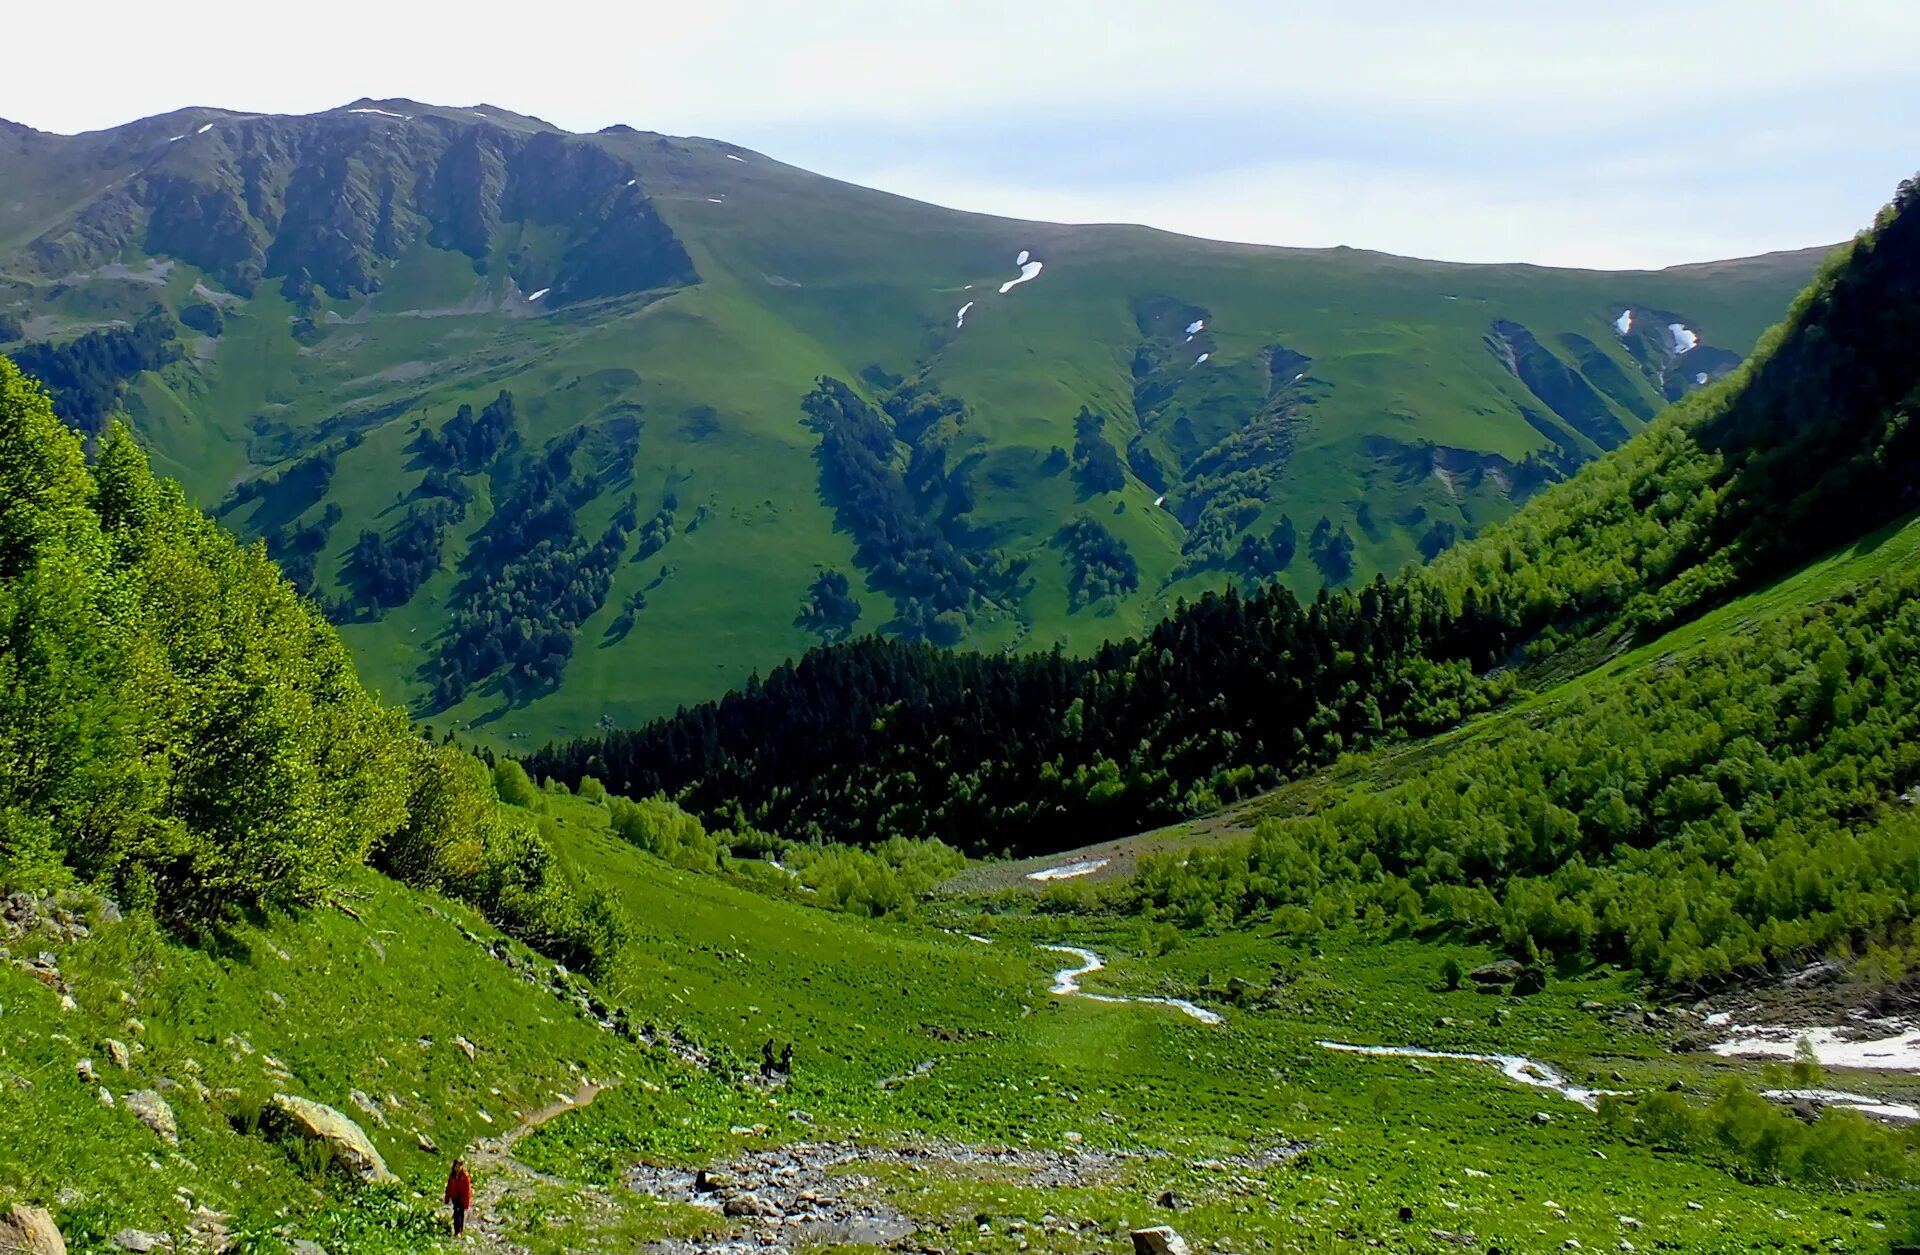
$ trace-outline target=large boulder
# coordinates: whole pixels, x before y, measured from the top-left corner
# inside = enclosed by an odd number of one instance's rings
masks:
[[[42,1209],[16,1203],[0,1220],[0,1255],[66,1255],[67,1249],[64,1239],[49,1213]]]
[[[323,1143],[330,1149],[336,1162],[357,1178],[369,1184],[386,1184],[398,1181],[360,1126],[338,1110],[311,1100],[284,1094],[275,1094],[269,1107],[270,1123],[274,1131]]]
[[[126,1095],[124,1099],[125,1109],[151,1130],[168,1146],[178,1146],[180,1140],[175,1116],[170,1106],[158,1092],[153,1090],[140,1090]]]
[[[1185,1240],[1173,1229],[1167,1226],[1150,1227],[1131,1231],[1134,1255],[1190,1255],[1190,1250]]]
[[[1476,985],[1504,986],[1513,983],[1525,966],[1517,960],[1506,958],[1472,969],[1468,974],[1468,978]]]

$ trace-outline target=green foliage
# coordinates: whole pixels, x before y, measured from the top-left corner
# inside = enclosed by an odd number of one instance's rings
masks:
[[[878,916],[910,913],[919,897],[965,866],[965,857],[939,841],[894,838],[867,849],[844,846],[793,846],[785,853],[785,866],[816,894],[819,905],[860,915]]]
[[[622,839],[677,866],[691,870],[711,870],[716,867],[720,853],[720,844],[709,835],[700,820],[664,798],[653,797],[632,801],[624,797],[606,796],[612,831]]]
[[[1856,1187],[1876,1182],[1906,1180],[1911,1172],[1912,1138],[1873,1123],[1856,1111],[1829,1107],[1809,1124],[1739,1081],[1731,1081],[1709,1103],[1695,1107],[1681,1093],[1657,1092],[1633,1098],[1603,1096],[1600,1100],[1600,1120],[1616,1138],[1666,1150],[1692,1153],[1723,1162],[1734,1174],[1751,1181],[1796,1180],[1825,1186]]]
[[[103,431],[109,415],[119,406],[126,384],[142,372],[157,369],[181,357],[174,321],[162,308],[154,308],[129,327],[112,327],[87,332],[71,341],[58,344],[47,342],[24,345],[9,355],[19,369],[40,379],[52,394],[55,411],[68,423],[93,435]]]

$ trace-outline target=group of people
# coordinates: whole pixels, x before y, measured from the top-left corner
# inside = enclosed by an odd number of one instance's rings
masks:
[[[762,1050],[761,1075],[766,1078],[791,1075],[794,1050],[794,1045],[790,1041],[781,1048],[776,1059],[774,1039],[768,1039],[764,1044]]]

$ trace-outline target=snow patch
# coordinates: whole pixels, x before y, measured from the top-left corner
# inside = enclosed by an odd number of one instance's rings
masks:
[[[195,134],[205,134],[214,128],[215,123],[210,122],[198,128]]]
[[[974,306],[975,302],[969,301],[958,310],[956,318],[956,330],[964,326],[964,320],[969,310]]]
[[[1030,251],[1023,249],[1018,254],[1016,258],[1016,266],[1024,266],[1030,258]]]
[[[1695,383],[1699,386],[1704,386],[1710,378],[1706,372],[1698,372],[1695,376]]]
[[[371,107],[348,109],[349,114],[375,115],[402,120],[410,120],[409,116]]]
[[[1329,1050],[1373,1056],[1433,1060],[1452,1060],[1485,1063],[1497,1066],[1505,1076],[1521,1084],[1554,1091],[1567,1099],[1590,1109],[1597,1109],[1598,1097],[1621,1093],[1621,1091],[1590,1089],[1574,1085],[1564,1076],[1552,1067],[1518,1055],[1442,1051],[1403,1046],[1366,1046],[1322,1040],[1317,1044]]]
[[[1023,250],[1019,260],[1020,273],[1018,277],[1002,284],[998,290],[1003,296],[1016,286],[1036,278],[1041,272],[1044,263],[1036,260],[1027,260],[1029,254]]]
[[[168,143],[177,142],[187,137],[184,133],[183,134],[174,136],[169,138]]]
[[[1798,1029],[1774,1026],[1734,1026],[1735,1037],[1710,1047],[1714,1053],[1724,1057],[1795,1058],[1800,1041],[1805,1041],[1822,1067],[1843,1067],[1900,1071],[1920,1071],[1920,1027],[1882,1023],[1884,1028],[1901,1029],[1895,1035],[1867,1040],[1852,1040],[1833,1027]]]
[[[1632,309],[1626,309],[1614,320],[1614,326],[1617,333],[1624,337],[1631,332],[1633,324],[1633,313]]]
[[[625,186],[629,187],[633,187],[637,186],[638,180],[635,178],[628,181]]]
[[[723,198],[719,197],[709,197],[707,199],[709,203],[720,204],[724,204]]]
[[[1186,326],[1185,334],[1190,338],[1205,328],[1205,319],[1197,319]]]
[[[1668,324],[1668,329],[1673,341],[1674,353],[1683,354],[1692,350],[1698,343],[1698,337],[1696,333],[1681,323]]]
[[[1208,361],[1210,357],[1210,352],[1202,352],[1196,359],[1194,365],[1202,364]]]
[[[1093,951],[1071,946],[1047,945],[1044,949],[1073,956],[1080,961],[1080,966],[1061,969],[1054,974],[1054,982],[1048,992],[1058,995],[1077,996],[1093,1001],[1112,1004],[1135,1002],[1172,1006],[1202,1023],[1217,1024],[1224,1022],[1219,1014],[1185,1000],[1151,996],[1113,996],[1087,993],[1078,986],[1079,977],[1104,969],[1104,962]]]
[[[744,162],[745,159],[737,155],[729,153],[730,154],[725,154],[726,158],[738,162]]]
[[[1163,507],[1167,499],[1166,495],[1163,494],[1155,498],[1153,505],[1157,508]]]
[[[967,940],[978,944],[989,945],[993,944],[992,939],[976,934],[969,933],[965,935]]]
[[[543,288],[531,294],[526,298],[529,303],[540,300],[549,293],[550,288]]]
[[[1109,859],[1100,859],[1084,860],[1028,873],[1025,878],[1033,881],[1042,882],[1067,879],[1088,875],[1099,870],[1108,864]]]

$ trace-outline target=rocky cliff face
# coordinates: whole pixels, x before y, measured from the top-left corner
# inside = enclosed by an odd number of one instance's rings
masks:
[[[130,246],[148,254],[174,256],[210,272],[244,295],[272,278],[312,285],[341,298],[378,291],[383,267],[421,239],[468,254],[482,270],[501,266],[527,292],[549,289],[548,305],[690,283],[697,279],[687,253],[655,211],[636,171],[588,137],[569,136],[435,114],[417,117],[367,107],[304,117],[224,117],[195,125],[166,140],[151,159],[72,218],[32,240],[26,255],[50,278],[115,260]]]

